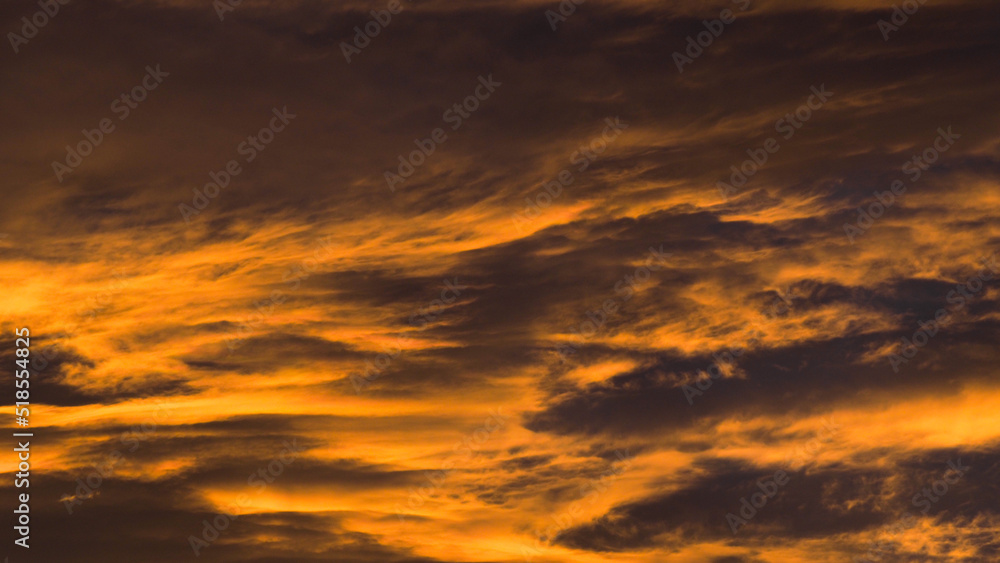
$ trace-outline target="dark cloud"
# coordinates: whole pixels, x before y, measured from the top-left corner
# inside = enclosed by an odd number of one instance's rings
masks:
[[[796,538],[821,537],[890,527],[908,513],[918,518],[964,519],[996,512],[986,495],[996,476],[983,475],[980,470],[996,466],[996,453],[927,451],[920,457],[907,460],[886,471],[828,468],[809,471],[778,467],[756,467],[737,461],[715,460],[704,464],[701,471],[672,492],[616,507],[593,522],[580,525],[560,533],[556,541],[567,546],[599,552],[635,551],[658,545],[678,547],[687,541],[722,540],[738,545],[756,545],[769,537]],[[932,486],[947,477],[951,484],[934,496]],[[743,499],[750,501],[755,493],[762,493],[754,507],[746,508]],[[777,481],[787,476],[787,483],[780,487]],[[762,504],[763,495],[771,493],[770,497]]]

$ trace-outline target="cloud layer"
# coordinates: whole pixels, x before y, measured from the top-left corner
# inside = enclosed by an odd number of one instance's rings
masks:
[[[296,2],[246,1],[219,15],[212,3],[180,0],[70,2],[28,38],[22,20],[41,8],[20,0],[5,11],[0,29],[26,37],[3,56],[0,112],[5,179],[0,219],[3,330],[27,326],[32,334],[33,554],[41,561],[206,561],[599,562],[989,561],[997,558],[1000,390],[996,383],[1000,311],[997,73],[1000,69],[997,6],[990,1],[928,1],[909,14],[861,0],[690,2],[410,2]],[[4,493],[13,498],[14,457],[7,457]]]

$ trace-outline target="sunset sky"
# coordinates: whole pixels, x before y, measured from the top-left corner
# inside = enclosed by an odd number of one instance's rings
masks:
[[[71,0],[8,0],[0,16],[0,122],[3,204],[0,208],[0,350],[8,367],[15,362],[15,329],[30,328],[31,488],[15,489],[16,453],[0,455],[8,562],[678,563],[997,562],[1000,552],[1000,2],[990,0],[613,0]],[[30,550],[13,544],[17,494],[31,492]],[[7,370],[4,429],[15,433],[15,376]]]

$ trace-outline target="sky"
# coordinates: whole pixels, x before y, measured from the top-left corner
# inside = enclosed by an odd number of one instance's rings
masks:
[[[16,330],[30,330],[28,377],[0,376],[7,394],[30,381],[29,428],[4,415],[4,430],[30,433],[30,489],[16,486],[19,460],[10,448],[0,459],[9,562],[755,563],[1000,561],[1000,261],[1000,82],[1000,5],[991,0],[668,0],[392,0],[9,0],[0,16],[0,157],[3,173],[0,221],[0,356],[17,364]],[[30,492],[30,549],[15,544],[18,495]]]

